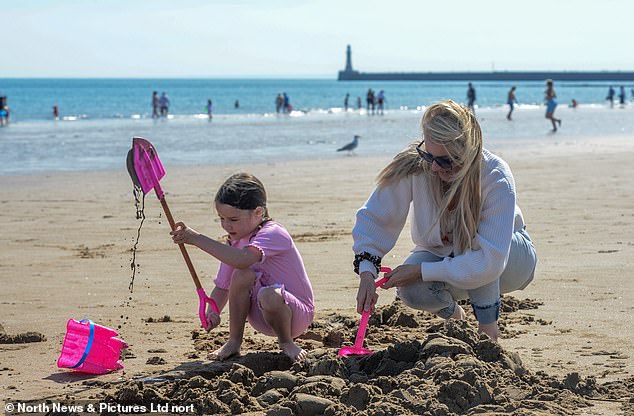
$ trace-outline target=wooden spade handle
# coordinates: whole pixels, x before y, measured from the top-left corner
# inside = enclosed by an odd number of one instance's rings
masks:
[[[200,289],[202,286],[186,249],[185,245],[181,243],[182,244],[178,244],[181,252],[186,263],[195,285],[196,289]],[[175,222],[165,199],[163,196],[160,200],[162,206],[169,223],[172,231],[176,230],[175,229]]]

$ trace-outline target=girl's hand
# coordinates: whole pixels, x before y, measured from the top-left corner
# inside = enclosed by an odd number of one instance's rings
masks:
[[[358,291],[357,296],[357,312],[361,314],[364,311],[370,311],[376,303],[378,299],[378,294],[376,293],[376,289],[374,277],[370,272],[363,272],[360,276],[360,282]]]
[[[221,322],[221,318],[219,314],[214,311],[213,310],[209,304],[208,306],[206,316],[209,323],[209,325],[207,329],[206,329],[208,333],[210,330],[219,326]]]
[[[400,287],[409,285],[417,281],[422,279],[421,270],[421,265],[400,265],[394,269],[390,272],[384,275],[390,279],[381,287],[387,289],[394,287]]]
[[[172,235],[173,242],[177,244],[195,244],[195,241],[200,234],[193,229],[188,227],[182,222],[175,223],[175,230],[170,232],[170,235]]]

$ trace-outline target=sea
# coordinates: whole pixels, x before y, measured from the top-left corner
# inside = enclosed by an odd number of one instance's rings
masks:
[[[0,175],[24,175],[50,172],[122,169],[133,136],[145,137],[154,144],[164,165],[241,165],[298,160],[329,159],[348,155],[335,150],[352,140],[354,134],[362,136],[354,155],[361,156],[391,155],[420,136],[419,120],[429,104],[445,99],[466,102],[467,82],[411,81],[340,81],[325,79],[0,79],[0,96],[6,96],[10,112],[10,125],[0,128]],[[634,136],[634,84],[625,84],[626,105],[618,105],[619,84],[606,82],[555,82],[559,105],[555,114],[564,121],[557,134],[552,132],[550,122],[544,119],[544,82],[520,82],[514,83],[487,81],[474,83],[476,90],[476,114],[482,126],[486,147],[493,149],[513,148],[519,145],[544,145],[555,140],[563,141],[586,137]],[[152,119],[151,95],[153,91],[167,94],[170,101],[168,117]],[[365,97],[369,88],[377,92],[383,90],[386,98],[384,114],[367,112]],[[276,113],[275,97],[282,92],[289,96],[292,110],[289,114]],[[511,121],[506,120],[508,91],[512,85],[516,86],[517,105]],[[611,84],[616,89],[615,106],[611,107],[605,97]],[[208,99],[213,100],[213,120],[208,119],[206,105]],[[59,108],[59,119],[53,119],[53,105]],[[344,108],[345,94],[349,94],[349,109]],[[575,109],[570,106],[573,99],[580,104]]]

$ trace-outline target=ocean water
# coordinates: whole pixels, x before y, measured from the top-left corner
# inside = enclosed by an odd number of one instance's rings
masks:
[[[73,121],[80,119],[128,119],[151,118],[151,91],[166,92],[171,101],[170,112],[175,118],[194,118],[206,114],[205,106],[208,98],[214,101],[214,113],[243,117],[256,116],[275,112],[274,100],[278,93],[286,92],[290,97],[293,108],[305,112],[337,112],[342,108],[345,94],[350,93],[350,107],[356,107],[357,96],[361,98],[364,106],[367,89],[385,90],[388,110],[412,109],[449,98],[462,102],[466,100],[467,82],[401,81],[377,81],[369,82],[325,80],[297,80],[149,79],[0,79],[0,95],[7,95],[13,118],[16,122],[52,119],[52,105],[58,105],[62,119]],[[614,85],[618,95],[618,85],[604,82],[585,83],[575,82],[556,82],[556,89],[561,104],[569,104],[573,98],[583,105],[604,105],[609,85]],[[505,105],[510,83],[492,82],[474,83],[477,93],[477,104],[481,107],[494,107]],[[516,95],[520,103],[527,105],[538,105],[543,104],[544,82],[518,82]],[[627,99],[633,98],[631,91],[634,85],[626,84]],[[235,99],[240,101],[239,109],[234,108]]]
[[[154,143],[165,165],[249,164],[262,162],[343,157],[336,149],[351,140],[354,133],[362,136],[356,155],[391,155],[419,136],[418,122],[426,106],[441,99],[451,98],[458,101],[465,100],[466,82],[341,82],[325,80],[92,80],[0,79],[0,95],[7,95],[11,113],[11,125],[0,129],[0,175],[9,175],[56,171],[122,169],[133,136],[146,137]],[[563,119],[563,127],[555,134],[550,133],[550,122],[544,119],[543,83],[516,83],[519,104],[512,123],[505,120],[508,85],[490,82],[475,83],[478,99],[476,113],[483,129],[486,146],[495,150],[523,145],[541,145],[557,140],[574,140],[579,137],[634,135],[634,105],[607,107],[605,100],[608,83],[556,83],[560,104],[556,114]],[[350,105],[356,107],[356,96],[364,97],[368,88],[385,91],[387,102],[385,115],[368,115],[365,110],[342,111],[343,99],[347,91],[351,96]],[[166,91],[171,99],[170,118],[157,120],[151,118],[151,94],[153,90]],[[274,99],[278,92],[287,92],[294,110],[290,115],[275,114]],[[208,97],[214,101],[214,120],[209,123],[204,107]],[[52,120],[52,104],[59,105],[61,120]],[[574,97],[581,105],[575,109],[568,108],[567,104]],[[241,102],[238,110],[232,106],[237,98]]]

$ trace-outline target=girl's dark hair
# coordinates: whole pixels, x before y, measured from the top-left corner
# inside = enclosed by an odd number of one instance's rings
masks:
[[[267,202],[266,192],[263,185],[260,180],[250,173],[243,172],[232,175],[228,178],[218,190],[215,197],[215,202],[228,205],[238,209],[247,210],[252,210],[261,207],[264,209],[263,220],[268,220],[269,218],[266,204]]]

